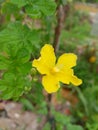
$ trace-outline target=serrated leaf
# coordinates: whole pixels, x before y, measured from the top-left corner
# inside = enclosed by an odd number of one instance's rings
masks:
[[[55,12],[56,7],[56,3],[52,0],[39,0],[39,2],[38,0],[36,4],[40,7],[41,12],[46,15],[46,16],[51,15]]]
[[[0,92],[1,90],[0,96],[1,98],[6,100],[9,99],[17,99],[25,92],[30,90],[31,86],[31,84],[30,79],[25,76],[24,76],[20,74],[16,74],[9,72],[5,72],[1,80],[0,81]],[[28,88],[28,90],[25,90],[26,85]]]
[[[23,47],[27,49],[29,49],[27,50],[31,53],[33,50],[32,51],[33,47],[33,46],[36,42],[36,45],[39,41],[40,40],[39,33],[37,30],[33,30],[35,31],[29,29],[26,25],[22,25],[20,22],[16,22],[14,23],[10,23],[7,27],[7,28],[0,32],[0,45],[1,51],[4,50],[5,52],[5,49],[7,53],[14,57],[19,49]],[[29,44],[31,44],[30,48],[29,45]]]
[[[38,18],[42,16],[44,14],[46,16],[53,15],[56,9],[56,2],[55,4],[54,0],[48,0],[50,1],[46,0],[39,0],[31,2],[32,4],[29,5],[29,3],[26,7],[26,11],[29,16],[33,18]]]
[[[35,8],[30,5],[28,5],[24,8],[26,9],[26,13],[32,18],[40,18],[41,17],[41,13],[39,9],[35,7]]]
[[[29,2],[26,0],[10,0],[11,3],[16,4],[19,8],[24,6]]]

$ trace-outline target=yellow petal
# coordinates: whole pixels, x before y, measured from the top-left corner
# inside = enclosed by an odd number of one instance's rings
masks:
[[[35,59],[32,64],[32,66],[36,67],[38,71],[42,74],[48,74],[51,68],[53,68],[55,64],[56,59],[54,51],[54,49],[51,45],[47,44],[43,46],[40,53],[41,53],[41,57],[39,59]]]
[[[82,80],[77,77],[73,75],[71,78],[71,83],[76,86],[78,86],[82,84]]]
[[[48,66],[46,67],[52,68],[50,67],[54,67],[56,61],[56,57],[54,51],[54,47],[53,49],[52,45],[46,44],[45,45],[41,50],[41,57],[44,61],[44,63]]]
[[[70,82],[74,85],[77,86],[81,84],[82,84],[82,80],[78,78],[74,75],[74,73],[73,69],[65,68],[64,68],[60,70],[61,71],[56,74],[56,75],[59,81],[60,81],[65,84],[69,84]]]
[[[43,76],[42,81],[42,83],[45,89],[48,93],[52,93],[57,91],[60,87],[59,83],[56,78],[51,75],[47,75],[49,76]]]
[[[66,67],[69,68],[74,67],[76,64],[77,56],[75,54],[71,53],[66,53],[62,55],[59,57],[56,67],[57,66],[60,68]]]
[[[59,71],[56,75],[59,81],[60,81],[65,84],[69,84],[70,83],[70,79],[71,79],[73,73],[72,69],[68,69],[64,68],[63,69]]]
[[[41,58],[41,57],[38,59],[33,60],[32,65],[34,68],[35,66],[37,70],[42,74],[48,74],[49,73],[49,69],[47,67],[44,63],[42,59]]]

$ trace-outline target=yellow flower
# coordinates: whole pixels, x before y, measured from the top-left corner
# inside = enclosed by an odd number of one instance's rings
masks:
[[[40,53],[41,55],[38,59],[34,59],[33,64],[32,62],[32,66],[37,68],[38,71],[42,74],[43,74],[42,81],[42,83],[45,89],[48,93],[52,93],[57,91],[60,87],[60,82],[64,83],[65,84],[69,84],[70,82],[76,86],[80,85],[82,82],[82,80],[77,78],[74,74],[72,67],[74,67],[76,64],[77,56],[75,54],[71,53],[65,53],[60,56],[58,60],[58,62],[56,62],[56,57],[54,52],[54,48],[50,45],[49,44],[45,44],[42,48]]]

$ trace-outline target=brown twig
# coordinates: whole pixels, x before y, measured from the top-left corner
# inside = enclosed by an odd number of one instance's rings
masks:
[[[57,26],[55,28],[55,32],[54,37],[53,46],[55,50],[56,53],[59,48],[59,41],[61,32],[64,26],[64,21],[66,20],[68,12],[69,12],[69,5],[58,5],[57,8]],[[56,0],[56,1],[57,1],[58,0]]]

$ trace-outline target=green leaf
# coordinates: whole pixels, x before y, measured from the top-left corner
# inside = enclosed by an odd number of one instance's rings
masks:
[[[17,99],[25,92],[29,91],[31,88],[31,83],[30,79],[26,76],[24,76],[21,74],[17,73],[17,74],[9,72],[5,72],[3,75],[1,80],[0,81],[0,92],[1,90],[0,96],[1,98],[6,100],[9,99],[13,99],[11,98],[16,99]],[[25,89],[26,88],[28,89]]]
[[[52,0],[39,0],[37,1],[36,1],[35,5],[39,7],[41,12],[46,15],[52,15],[55,11],[56,7],[56,3]]]
[[[81,126],[77,125],[68,124],[67,126],[67,130],[83,130],[83,128]]]
[[[19,22],[13,22],[15,23],[10,23],[7,27],[7,28],[0,32],[0,45],[1,51],[5,51],[6,49],[6,52],[10,55],[14,57],[16,56],[17,52],[20,48],[26,48],[29,52],[29,53],[33,52],[33,48],[34,44],[38,44],[39,40],[40,42],[39,32],[36,30],[31,30],[25,25],[23,25]],[[30,44],[30,48],[29,46]]]
[[[3,6],[2,8],[2,12],[7,15],[16,14],[17,16],[17,13],[19,10],[17,6],[11,3],[6,2]]]
[[[56,9],[56,2],[55,4],[54,0],[48,0],[50,1],[46,0],[39,0],[31,2],[32,4],[29,5],[29,3],[26,7],[26,10],[27,14],[33,18],[37,18],[41,17],[42,13],[43,14],[46,16],[53,15]]]
[[[15,74],[14,74],[10,72],[5,72],[3,76],[4,80],[11,82],[15,79]]]
[[[9,59],[8,59],[5,57],[1,55],[0,56],[0,70],[4,70],[8,69],[8,67],[10,63]]]
[[[32,0],[34,1],[27,0],[29,1],[25,0],[10,0],[10,3],[14,4],[18,6],[20,8],[24,6],[26,6],[26,10],[27,14],[33,18],[39,18],[41,15],[41,13],[47,16],[47,15],[51,15],[54,14],[56,8],[56,4],[54,0],[48,0],[50,1],[46,0]]]
[[[18,50],[16,56],[16,57],[19,61],[21,63],[27,63],[25,62],[29,61],[30,57],[30,55],[29,51],[25,48],[22,48]]]
[[[57,122],[63,124],[61,125],[65,125],[69,123],[70,123],[70,118],[65,115],[62,114],[58,112],[54,111],[54,113],[53,113],[55,117],[55,119]]]
[[[26,13],[32,18],[40,18],[41,17],[41,13],[39,9],[39,8],[34,7],[36,8],[32,7],[32,5],[28,5],[24,8],[26,9]]]
[[[26,63],[21,65],[18,67],[17,65],[18,72],[19,72],[23,75],[25,75],[29,73],[30,73],[30,71],[32,67],[32,63],[28,62]]]
[[[0,84],[0,91],[5,91],[7,88],[7,86],[1,85],[1,81]]]
[[[24,6],[29,2],[26,0],[10,0],[11,3],[16,4],[19,8]]]
[[[34,108],[32,104],[28,99],[24,98],[22,98],[21,100],[20,98],[20,103],[21,101],[23,105],[26,110],[30,110],[33,111],[34,109]]]
[[[3,92],[2,99],[7,100],[11,98],[12,98],[14,90],[7,90],[8,92],[6,94],[6,91]]]

